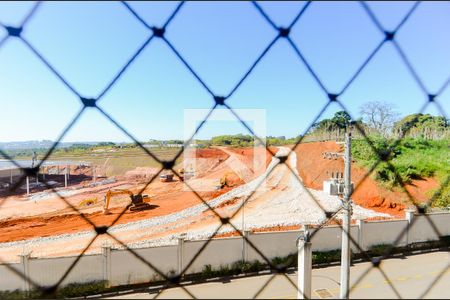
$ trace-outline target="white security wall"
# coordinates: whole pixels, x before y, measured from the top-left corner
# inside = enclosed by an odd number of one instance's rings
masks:
[[[338,226],[328,226],[321,228],[317,233],[313,233],[318,229],[309,229],[312,236],[311,240],[312,246],[312,251],[329,251],[339,249],[341,248],[341,241],[342,229]],[[351,225],[350,234],[352,240],[356,243],[358,243],[358,225]],[[352,251],[357,252],[359,248],[350,240],[350,244]]]
[[[62,284],[91,282],[109,278],[111,286],[147,282],[158,279],[158,273],[126,250],[111,250],[108,259],[102,254],[82,256]],[[351,236],[365,251],[374,245],[387,244],[392,244],[405,228],[409,228],[408,233],[399,240],[398,246],[404,246],[409,243],[437,240],[438,236],[427,218],[434,224],[442,236],[450,236],[450,213],[436,213],[425,216],[421,215],[414,216],[413,224],[409,227],[407,220],[378,221],[362,222],[360,233],[358,225],[351,225]],[[187,271],[187,274],[201,271],[205,265],[210,264],[214,268],[233,263],[242,259],[246,253],[248,261],[257,260],[264,262],[260,255],[248,245],[244,245],[242,237],[216,239],[212,240]],[[183,269],[207,241],[186,241],[180,245],[138,249],[134,250],[137,254],[167,275],[172,271],[178,272],[181,257]],[[44,259],[31,258],[21,263],[14,263],[8,264],[23,274],[26,264],[31,280],[42,286],[49,286],[57,283],[70,266],[76,260],[76,256]],[[250,234],[247,238],[269,259],[286,256],[297,252],[296,241],[301,231],[287,231]],[[314,233],[315,229],[311,229],[313,251],[327,251],[341,248],[341,230],[339,226],[327,226]],[[0,265],[0,290],[8,290],[25,289],[24,279],[13,272],[4,265]],[[358,250],[352,245],[353,252]]]
[[[111,250],[111,277],[110,281],[111,285],[130,284],[148,282],[152,280],[160,279],[159,274],[152,268],[136,257],[130,252],[126,250]],[[140,249],[134,249],[134,252],[166,275],[171,271],[177,271],[177,246],[163,246],[165,247],[160,247]]]
[[[429,218],[431,220],[438,230],[441,236],[450,236],[450,214],[448,213],[432,213],[427,215]]]
[[[437,234],[431,222],[435,222],[437,223],[432,223],[435,225],[439,232],[444,231],[448,231],[448,229],[444,229],[450,227],[450,221],[447,215],[447,223],[443,222],[439,222],[439,228],[438,225],[438,221],[441,221],[437,214],[432,217],[432,215],[425,216],[423,215],[415,215],[409,231],[409,243],[422,242],[435,240],[439,240],[439,236]]]
[[[35,259],[29,259],[29,275],[32,280],[41,286],[50,286],[56,284],[75,261],[78,257],[65,257],[61,258]],[[83,283],[101,280],[103,279],[103,263],[101,255],[86,255],[81,257],[62,283],[62,285],[70,283]]]
[[[280,257],[289,255],[294,253],[297,251],[296,240],[299,235],[300,231],[290,231],[288,232],[277,232],[257,233],[249,235],[249,240],[266,258],[271,259],[276,257]],[[265,263],[266,261],[248,244],[248,261],[258,260]]]
[[[231,264],[242,259],[243,247],[243,239],[239,237],[230,237],[232,238],[215,239],[210,242],[187,270],[186,274],[198,272],[201,272],[204,266],[208,264],[216,268],[225,265]],[[183,254],[183,267],[184,269],[187,265],[207,241],[187,241],[184,243]]]
[[[24,281],[22,278],[9,268],[5,265],[0,265],[0,290],[8,290],[12,291],[17,290],[22,290],[24,287]],[[14,263],[16,264],[9,264],[9,267],[10,267],[16,270],[22,274],[23,274],[23,269],[22,264],[18,263]]]
[[[363,225],[362,231],[363,233],[361,237],[362,241],[362,246],[361,246],[363,250],[368,250],[371,246],[383,244],[393,244],[398,238],[398,242],[396,245],[400,247],[402,246],[406,246],[407,242],[407,235],[406,231],[408,224],[408,220],[393,220],[391,221],[379,221],[363,222],[362,227]],[[402,231],[404,233],[402,236]]]

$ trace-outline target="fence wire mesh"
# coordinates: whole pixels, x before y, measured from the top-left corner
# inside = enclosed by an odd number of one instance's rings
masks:
[[[133,141],[150,157],[160,164],[159,170],[140,191],[140,195],[165,170],[169,170],[178,176],[182,176],[175,168],[175,162],[183,153],[184,148],[192,142],[201,128],[205,127],[214,109],[223,108],[229,110],[254,138],[265,144],[262,137],[256,136],[251,128],[226,101],[243,85],[255,68],[273,47],[282,40],[286,40],[293,52],[309,73],[328,100],[303,132],[299,133],[301,137],[289,151],[294,151],[302,142],[306,134],[323,115],[330,105],[335,104],[350,115],[354,119],[341,97],[386,44],[391,44],[397,52],[408,71],[423,94],[423,105],[418,113],[423,113],[428,107],[434,105],[443,117],[449,119],[439,100],[439,96],[450,86],[450,77],[436,92],[428,89],[410,61],[401,45],[396,40],[402,28],[408,26],[408,22],[421,3],[416,1],[393,31],[385,29],[366,1],[358,3],[365,11],[367,19],[371,21],[383,36],[374,49],[369,52],[363,62],[346,82],[343,88],[337,92],[329,89],[302,52],[301,47],[291,38],[290,33],[295,26],[302,26],[302,17],[316,2],[306,2],[290,24],[286,27],[279,26],[266,12],[258,2],[248,2],[277,34],[261,51],[249,68],[237,81],[233,88],[227,94],[220,94],[213,90],[188,61],[167,36],[171,24],[182,9],[191,3],[180,2],[161,27],[151,26],[128,2],[122,2],[123,8],[147,29],[149,35],[139,48],[124,64],[97,96],[85,97],[83,92],[76,89],[58,70],[58,66],[53,66],[42,52],[21,34],[27,28],[29,20],[38,15],[41,6],[52,4],[37,2],[17,27],[0,23],[7,34],[0,41],[0,51],[12,39],[20,41],[67,89],[77,97],[82,104],[82,108],[68,124],[64,126],[56,140],[37,165],[31,168],[24,168],[4,151],[0,150],[1,156],[23,171],[23,175],[11,188],[12,192],[23,184],[27,176],[36,176],[41,166],[48,160],[59,144],[87,110],[96,110]],[[162,160],[139,141],[134,135],[103,109],[97,105],[115,85],[129,67],[151,43],[163,43],[211,97],[211,108],[205,119],[199,124],[194,133],[183,145],[172,160]],[[96,234],[64,273],[62,277],[51,286],[41,286],[15,268],[10,267],[11,271],[30,282],[33,288],[39,291],[46,297],[55,296],[57,291],[85,253],[99,236],[107,236],[125,248],[137,259],[160,275],[165,281],[164,286],[156,296],[156,299],[167,288],[178,286],[190,297],[196,298],[184,285],[183,276],[219,232],[224,225],[230,225],[268,265],[273,274],[254,295],[255,299],[269,286],[276,276],[280,274],[297,290],[297,285],[286,273],[289,268],[296,267],[293,261],[277,265],[246,237],[243,232],[230,222],[242,209],[255,192],[257,188],[247,197],[231,217],[224,217],[201,196],[188,182],[184,183],[221,223],[206,242],[178,274],[168,275],[157,267],[153,262],[145,258],[108,230],[122,218],[129,207],[124,208],[108,226],[98,226],[66,199],[64,195],[45,180],[46,189],[51,190],[67,205],[95,230]],[[365,131],[359,124],[355,122],[355,129],[362,135],[378,158],[376,162],[359,182],[355,183],[353,193],[359,190],[364,182],[380,163],[386,163],[394,173],[397,182],[419,213],[423,213],[423,209],[406,188],[391,159],[392,146],[388,153],[379,151]],[[403,230],[395,242],[386,249],[381,257],[372,257],[350,236],[352,245],[372,264],[352,285],[351,290],[374,269],[384,277],[397,297],[402,298],[393,281],[389,280],[389,275],[383,268],[382,261],[392,256],[394,249],[407,232]],[[311,235],[317,234],[329,221],[334,219],[343,210],[342,205],[337,211],[327,212],[313,194],[305,187],[310,196],[323,211],[327,217]],[[427,295],[450,267],[446,267],[430,285],[420,297]],[[428,202],[438,197],[449,184],[449,177]],[[443,236],[427,215],[423,214],[439,238]],[[286,162],[286,157],[281,157],[278,164],[284,164],[291,173],[295,175],[295,171]],[[396,141],[394,145],[399,144],[408,132],[409,126]],[[276,153],[266,145],[266,150],[273,158]],[[0,208],[5,204],[6,200],[0,203]],[[298,179],[300,185],[304,187],[304,183]],[[264,176],[268,177],[275,168]]]

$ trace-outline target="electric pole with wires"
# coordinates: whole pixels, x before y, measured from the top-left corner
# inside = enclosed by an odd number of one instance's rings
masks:
[[[342,234],[341,263],[341,270],[340,299],[349,299],[350,268],[351,261],[350,242],[350,230],[352,210],[352,205],[350,197],[352,192],[351,175],[351,133],[346,131],[345,140],[345,145],[344,160],[345,164],[344,169],[344,188],[343,199]]]

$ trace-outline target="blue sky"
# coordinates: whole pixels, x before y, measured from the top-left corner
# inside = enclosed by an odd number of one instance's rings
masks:
[[[21,33],[83,97],[96,97],[151,34],[120,2],[44,2]],[[227,95],[277,34],[250,2],[186,2],[167,28],[166,37],[183,56],[216,95]],[[140,140],[183,138],[183,123],[184,109],[209,109],[214,103],[211,97],[162,40],[154,38],[99,103],[102,108]],[[0,49],[0,141],[56,139],[64,127],[82,107],[78,98],[18,39],[10,38]],[[371,21],[358,2],[313,2],[289,34],[330,92],[338,93],[370,53],[384,37]],[[235,109],[265,109],[267,135],[296,136],[304,131],[328,100],[286,40],[280,39],[269,51],[227,103]],[[450,41],[448,33],[450,26],[450,2],[423,2],[395,36],[428,90],[435,94],[450,76]],[[392,45],[387,42],[353,83],[339,98],[355,117],[359,117],[359,107],[364,102],[376,100],[394,103],[400,115],[418,112],[426,99]],[[95,110],[87,110],[62,141],[131,141],[123,133]],[[393,30],[412,6],[414,2],[369,2],[369,6],[387,30]],[[130,6],[150,25],[162,26],[179,2],[129,2]],[[277,2],[260,2],[267,15],[279,26],[288,26],[305,4],[301,2]],[[32,2],[0,2],[0,23],[16,27],[32,6]],[[222,134],[247,133],[237,121],[207,123],[199,134],[199,138]],[[446,112],[450,113],[450,86],[437,99]],[[322,116],[329,117],[341,108],[332,104]],[[426,113],[440,114],[432,104],[427,108]],[[0,41],[7,32],[0,27]]]

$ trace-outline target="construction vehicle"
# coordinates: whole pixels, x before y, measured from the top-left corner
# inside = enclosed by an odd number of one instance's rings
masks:
[[[193,170],[191,165],[189,165],[188,168],[188,170],[186,170],[183,168],[178,169],[177,172],[179,175],[181,181],[188,180],[193,177],[194,177],[195,173]]]
[[[161,174],[160,177],[160,181],[163,182],[172,182],[173,180],[173,178],[174,174]]]
[[[183,181],[184,181],[184,172],[185,172],[184,168],[179,168],[177,172],[178,172],[180,180]]]
[[[92,197],[94,198],[88,198],[83,200],[79,202],[78,206],[80,207],[84,207],[91,206],[95,204],[97,204],[98,200],[96,197]]]
[[[136,195],[131,192],[131,191],[124,189],[120,190],[108,190],[108,191],[105,196],[104,201],[104,210],[103,212],[105,215],[110,214],[109,208],[111,197],[117,195],[121,195],[126,194],[130,196],[131,202],[128,206],[130,211],[139,211],[149,209],[151,206],[147,203],[143,201],[144,198],[148,198],[148,195],[136,194]]]

